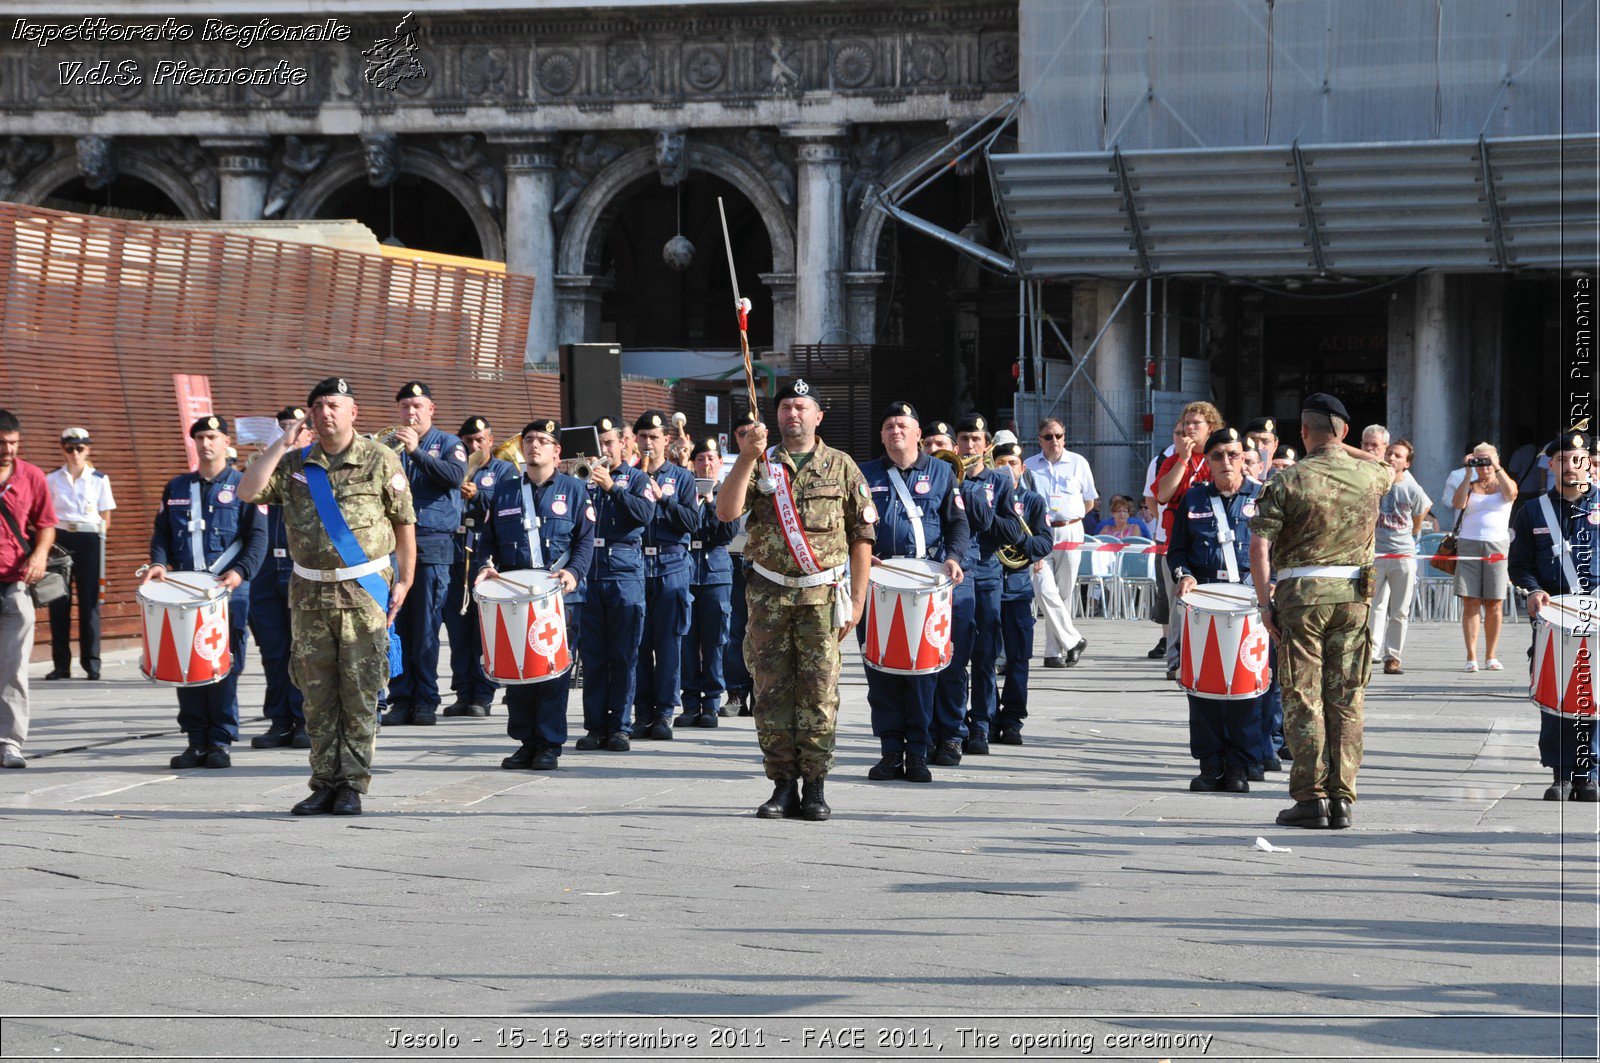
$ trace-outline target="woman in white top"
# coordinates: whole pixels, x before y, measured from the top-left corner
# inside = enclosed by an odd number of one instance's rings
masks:
[[[1467,653],[1466,672],[1478,671],[1476,647],[1481,615],[1484,637],[1487,669],[1499,671],[1503,667],[1496,658],[1503,604],[1508,588],[1509,519],[1518,488],[1512,477],[1501,467],[1497,449],[1488,443],[1479,443],[1468,456],[1462,480],[1455,489],[1451,504],[1460,514],[1458,538],[1458,562],[1455,575],[1455,594],[1462,599],[1462,624]],[[1499,561],[1472,560],[1498,554]]]

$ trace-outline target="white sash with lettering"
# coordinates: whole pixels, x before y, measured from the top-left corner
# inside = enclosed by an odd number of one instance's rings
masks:
[[[778,447],[774,446],[767,453],[765,460],[767,474],[777,485],[772,495],[778,520],[791,556],[804,575],[813,575],[823,571],[807,538],[798,514],[787,469],[783,464],[774,459]]]
[[[1218,495],[1212,494],[1209,501],[1217,524],[1217,537],[1225,565],[1228,583],[1240,583],[1240,574],[1235,543],[1237,537],[1229,525],[1226,511]]]

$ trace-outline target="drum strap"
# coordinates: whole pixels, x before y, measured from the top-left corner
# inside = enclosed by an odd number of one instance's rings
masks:
[[[532,487],[529,481],[524,477],[521,484],[521,490],[523,505],[523,516],[522,523],[527,539],[527,546],[531,560],[530,568],[543,569],[544,563],[541,537],[539,534],[540,520],[537,514]]]
[[[1211,493],[1210,502],[1217,526],[1217,538],[1221,551],[1226,570],[1228,583],[1241,583],[1236,545],[1236,536],[1229,523],[1226,510],[1219,495]]]
[[[906,514],[906,518],[910,524],[915,544],[915,558],[921,559],[927,557],[926,537],[919,509],[899,469],[889,464],[886,471],[891,484]]]
[[[210,566],[204,564],[204,530],[206,525],[203,515],[201,481],[197,479],[190,483],[190,519],[188,523],[192,561],[196,571],[205,571],[215,575],[220,574],[241,552],[243,540],[236,538]]]
[[[1576,567],[1572,557],[1571,546],[1566,540],[1548,494],[1541,494],[1539,498],[1546,526],[1549,531],[1552,553],[1559,561],[1572,593],[1582,593],[1585,589],[1579,579]]]
[[[777,446],[768,450],[764,463],[766,475],[775,485],[771,493],[776,513],[789,551],[796,564],[804,575],[816,575],[823,570],[810,544],[798,515],[792,487],[787,468],[776,459]]]
[[[335,498],[326,470],[320,465],[304,462],[303,469],[306,485],[323,526],[346,568],[365,566],[370,560],[357,541]],[[390,592],[389,586],[379,573],[369,573],[358,578],[357,582],[370,594],[381,611],[388,613]],[[302,460],[310,449],[308,445],[302,452]]]

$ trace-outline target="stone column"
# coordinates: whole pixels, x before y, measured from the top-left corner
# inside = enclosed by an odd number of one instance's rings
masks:
[[[262,219],[270,177],[271,139],[266,137],[220,137],[200,139],[201,146],[216,153],[218,161],[217,170],[219,178],[219,219],[225,221],[254,221]]]
[[[758,278],[768,287],[773,303],[773,316],[772,325],[773,333],[771,361],[787,364],[789,350],[794,342],[795,330],[795,301],[796,279],[793,273],[758,273]]]
[[[557,295],[557,339],[560,344],[600,341],[601,306],[604,294],[613,286],[612,280],[605,277],[586,275],[559,275],[554,278]]]
[[[558,337],[555,271],[556,243],[551,216],[554,200],[556,161],[556,142],[554,134],[490,137],[490,142],[506,145],[505,243],[507,269],[534,278],[535,284],[525,356],[527,364],[556,361]]]
[[[871,344],[876,342],[876,327],[878,292],[887,274],[880,271],[853,271],[844,275],[847,295],[847,327],[850,334],[847,341],[855,343]]]
[[[1417,453],[1413,473],[1434,501],[1441,522],[1454,519],[1454,511],[1447,508],[1451,499],[1440,496],[1448,473],[1461,465],[1469,437],[1479,438],[1468,420],[1471,374],[1455,317],[1459,304],[1451,279],[1443,274],[1430,272],[1417,277],[1415,300],[1415,347],[1412,439]]]
[[[847,342],[844,279],[846,254],[843,167],[846,156],[844,126],[792,126],[783,133],[795,140],[798,163],[795,341],[802,344]]]
[[[1389,294],[1387,332],[1387,395],[1385,424],[1390,430],[1392,439],[1412,438],[1414,422],[1416,351],[1416,332],[1415,281],[1397,284]],[[1425,487],[1431,497],[1438,488]]]
[[[1103,441],[1117,441],[1117,445],[1104,445],[1094,449],[1093,468],[1101,500],[1101,516],[1109,516],[1109,499],[1116,493],[1135,495],[1142,489],[1145,461],[1142,445],[1145,439],[1140,418],[1144,386],[1142,336],[1142,291],[1129,298],[1103,335],[1085,372],[1090,375],[1111,410],[1094,398],[1094,438]],[[1106,324],[1126,288],[1122,282],[1093,282],[1095,313],[1090,339]],[[1123,440],[1140,445],[1138,450],[1122,444]],[[1074,299],[1075,316],[1080,304]]]

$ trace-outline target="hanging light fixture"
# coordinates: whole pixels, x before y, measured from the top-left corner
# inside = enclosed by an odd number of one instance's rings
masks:
[[[383,245],[400,248],[407,247],[395,234],[395,198],[394,183],[390,183],[388,191],[389,195],[388,211],[389,215],[389,234],[381,241]]]
[[[694,244],[681,234],[681,214],[682,182],[677,185],[677,234],[666,242],[662,249],[663,260],[668,267],[677,272],[683,272],[691,265],[695,251]]]

